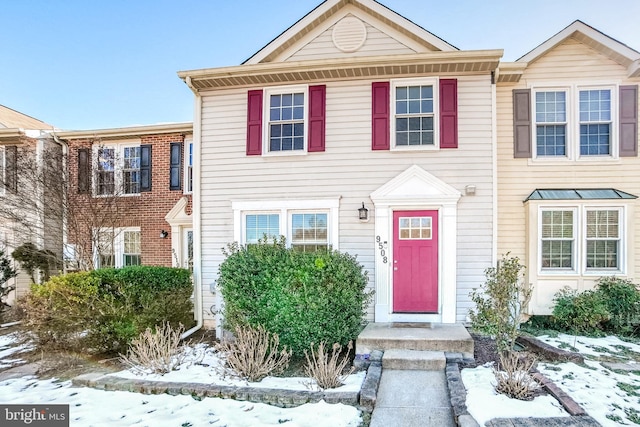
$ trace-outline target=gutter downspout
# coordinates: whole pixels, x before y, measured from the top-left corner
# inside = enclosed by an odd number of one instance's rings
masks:
[[[196,325],[182,334],[180,339],[185,339],[197,331],[202,328],[204,320],[203,307],[202,273],[201,226],[200,177],[200,169],[201,121],[202,99],[198,91],[192,84],[190,77],[186,77],[185,82],[194,94],[195,98],[193,129],[193,158],[194,156],[193,171],[192,208],[192,212],[194,236],[193,246],[194,254],[193,272],[194,284],[194,311],[196,319]]]
[[[63,204],[62,225],[63,257],[63,272],[67,273],[67,267],[64,261],[64,253],[66,246],[68,243],[68,235],[67,228],[68,214],[67,210],[68,206],[68,190],[69,186],[68,167],[68,151],[69,153],[68,145],[64,140],[60,140],[55,133],[55,129],[52,129],[50,133],[52,135],[54,142],[61,146],[62,152],[62,165],[64,186],[62,186],[63,190]]]

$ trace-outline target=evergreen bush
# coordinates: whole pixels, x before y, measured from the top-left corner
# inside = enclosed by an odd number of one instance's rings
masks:
[[[283,237],[278,240],[262,240],[258,243],[243,246],[233,243],[225,251],[226,258],[220,267],[218,282],[224,301],[223,311],[226,329],[234,330],[239,327],[263,328],[269,332],[279,336],[281,345],[288,347],[295,355],[302,356],[312,343],[336,342],[343,346],[356,338],[363,326],[363,318],[373,293],[366,290],[367,276],[362,267],[353,256],[330,249],[313,252],[303,252],[287,247]]]

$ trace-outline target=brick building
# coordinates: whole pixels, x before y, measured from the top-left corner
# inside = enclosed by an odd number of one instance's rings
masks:
[[[192,123],[187,123],[167,124],[83,131],[55,132],[56,137],[65,142],[68,150],[68,213],[65,255],[68,269],[80,268],[119,267],[134,265],[190,266],[192,257],[191,190],[192,146]]]

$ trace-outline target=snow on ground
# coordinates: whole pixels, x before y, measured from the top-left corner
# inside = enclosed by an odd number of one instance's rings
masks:
[[[351,406],[321,402],[314,404],[308,404],[295,408],[284,409],[262,404],[214,398],[195,399],[190,396],[148,395],[118,391],[107,391],[84,388],[72,388],[70,381],[40,380],[30,377],[24,377],[17,379],[0,382],[0,401],[4,404],[70,404],[70,426],[95,427],[111,426],[196,427],[202,426],[257,427],[282,425],[292,427],[356,427],[361,423],[360,411]]]
[[[480,425],[484,425],[488,421],[494,418],[561,417],[569,415],[552,396],[539,396],[531,401],[522,401],[499,394],[493,388],[496,381],[491,366],[480,366],[473,369],[462,369],[461,374],[467,393],[466,405],[469,412]]]
[[[540,363],[537,369],[567,393],[604,427],[611,427],[640,424],[640,373],[617,373],[604,368],[600,362],[615,360],[633,365],[640,362],[640,345],[625,342],[613,336],[597,338],[560,334],[556,337],[542,336],[537,338],[550,345],[579,352],[585,357],[585,366],[580,366],[573,363]],[[541,396],[530,402],[523,402],[497,394],[493,388],[495,381],[491,368],[483,366],[472,369],[463,369],[461,373],[468,394],[466,403],[469,412],[482,426],[487,421],[494,418],[515,417],[537,417],[564,416],[568,415],[551,396]]]
[[[70,425],[86,427],[118,426],[190,427],[205,426],[254,427],[283,425],[293,427],[355,427],[361,424],[361,414],[356,408],[341,404],[328,404],[323,401],[294,408],[279,408],[264,404],[213,398],[195,398],[190,396],[150,395],[118,391],[108,391],[85,388],[74,388],[70,381],[40,380],[34,377],[27,376],[0,382],[0,401],[4,404],[70,404]],[[123,377],[161,381],[210,383],[217,380],[219,384],[274,387],[292,390],[305,390],[309,378],[266,378],[260,383],[249,383],[216,374],[213,366],[221,367],[221,361],[213,352],[203,347],[201,352],[204,357],[197,356],[181,366],[179,370],[165,375],[150,375],[136,376],[130,370],[114,374]],[[0,336],[0,369],[7,366],[8,361],[6,357],[29,348],[18,344],[20,336],[16,334]],[[364,371],[348,377],[345,385],[336,391],[358,390],[364,378]]]
[[[18,358],[14,359],[10,359],[9,356],[16,355],[23,352],[32,350],[34,347],[27,343],[17,344],[21,341],[21,337],[15,333],[10,333],[12,334],[0,335],[0,369],[7,369],[14,366],[25,363],[25,361]]]
[[[194,350],[189,352],[192,356],[176,370],[163,375],[155,374],[147,374],[141,375],[132,369],[114,373],[109,375],[125,378],[153,381],[184,382],[203,383],[219,385],[282,389],[291,390],[319,390],[315,381],[307,377],[267,377],[258,382],[250,382],[225,374],[223,367],[224,361],[212,348],[200,343]],[[350,392],[359,390],[365,377],[366,371],[360,371],[347,377],[343,386],[335,389],[329,389],[325,392]]]
[[[560,363],[556,364],[540,363],[538,369],[567,393],[604,427],[640,424],[640,372],[620,373],[610,371],[602,366],[599,359],[609,360],[618,359],[629,364],[636,364],[640,362],[640,345],[624,342],[615,337],[593,338],[560,334],[558,337],[537,337],[542,341],[559,348],[575,347],[585,358],[585,366],[580,366],[573,363]]]

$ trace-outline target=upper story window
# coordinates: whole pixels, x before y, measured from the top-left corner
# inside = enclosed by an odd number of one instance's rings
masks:
[[[122,145],[115,145],[113,146],[99,146],[94,149],[94,153],[96,160],[94,164],[94,193],[98,196],[109,196],[135,194],[140,193],[140,146]]]
[[[606,89],[604,90],[583,90],[579,92],[580,153],[581,156],[594,155],[611,155],[611,150],[612,116],[611,101],[611,90]]]
[[[269,94],[269,115],[268,130],[269,152],[305,150],[305,91],[295,91],[293,92]]]
[[[435,140],[434,85],[416,85],[414,86],[395,86],[395,138],[396,146],[434,146]]]
[[[392,146],[398,149],[409,148],[439,148],[438,138],[439,132],[439,92],[437,79],[412,79],[392,81],[392,113],[391,130]]]
[[[267,155],[304,154],[308,152],[321,152],[325,150],[325,132],[326,88],[325,84],[315,86],[289,86],[248,91],[247,128],[247,136],[246,155]]]
[[[536,92],[535,97],[536,144],[537,156],[566,156],[567,115],[566,106],[566,92],[562,91],[550,91],[548,92]]]
[[[539,159],[562,159],[569,160],[595,158],[616,158],[619,154],[615,143],[616,125],[614,92],[612,87],[604,87],[586,88],[578,86],[573,87],[546,89],[542,88],[534,90],[533,99],[534,141],[535,157]]]

